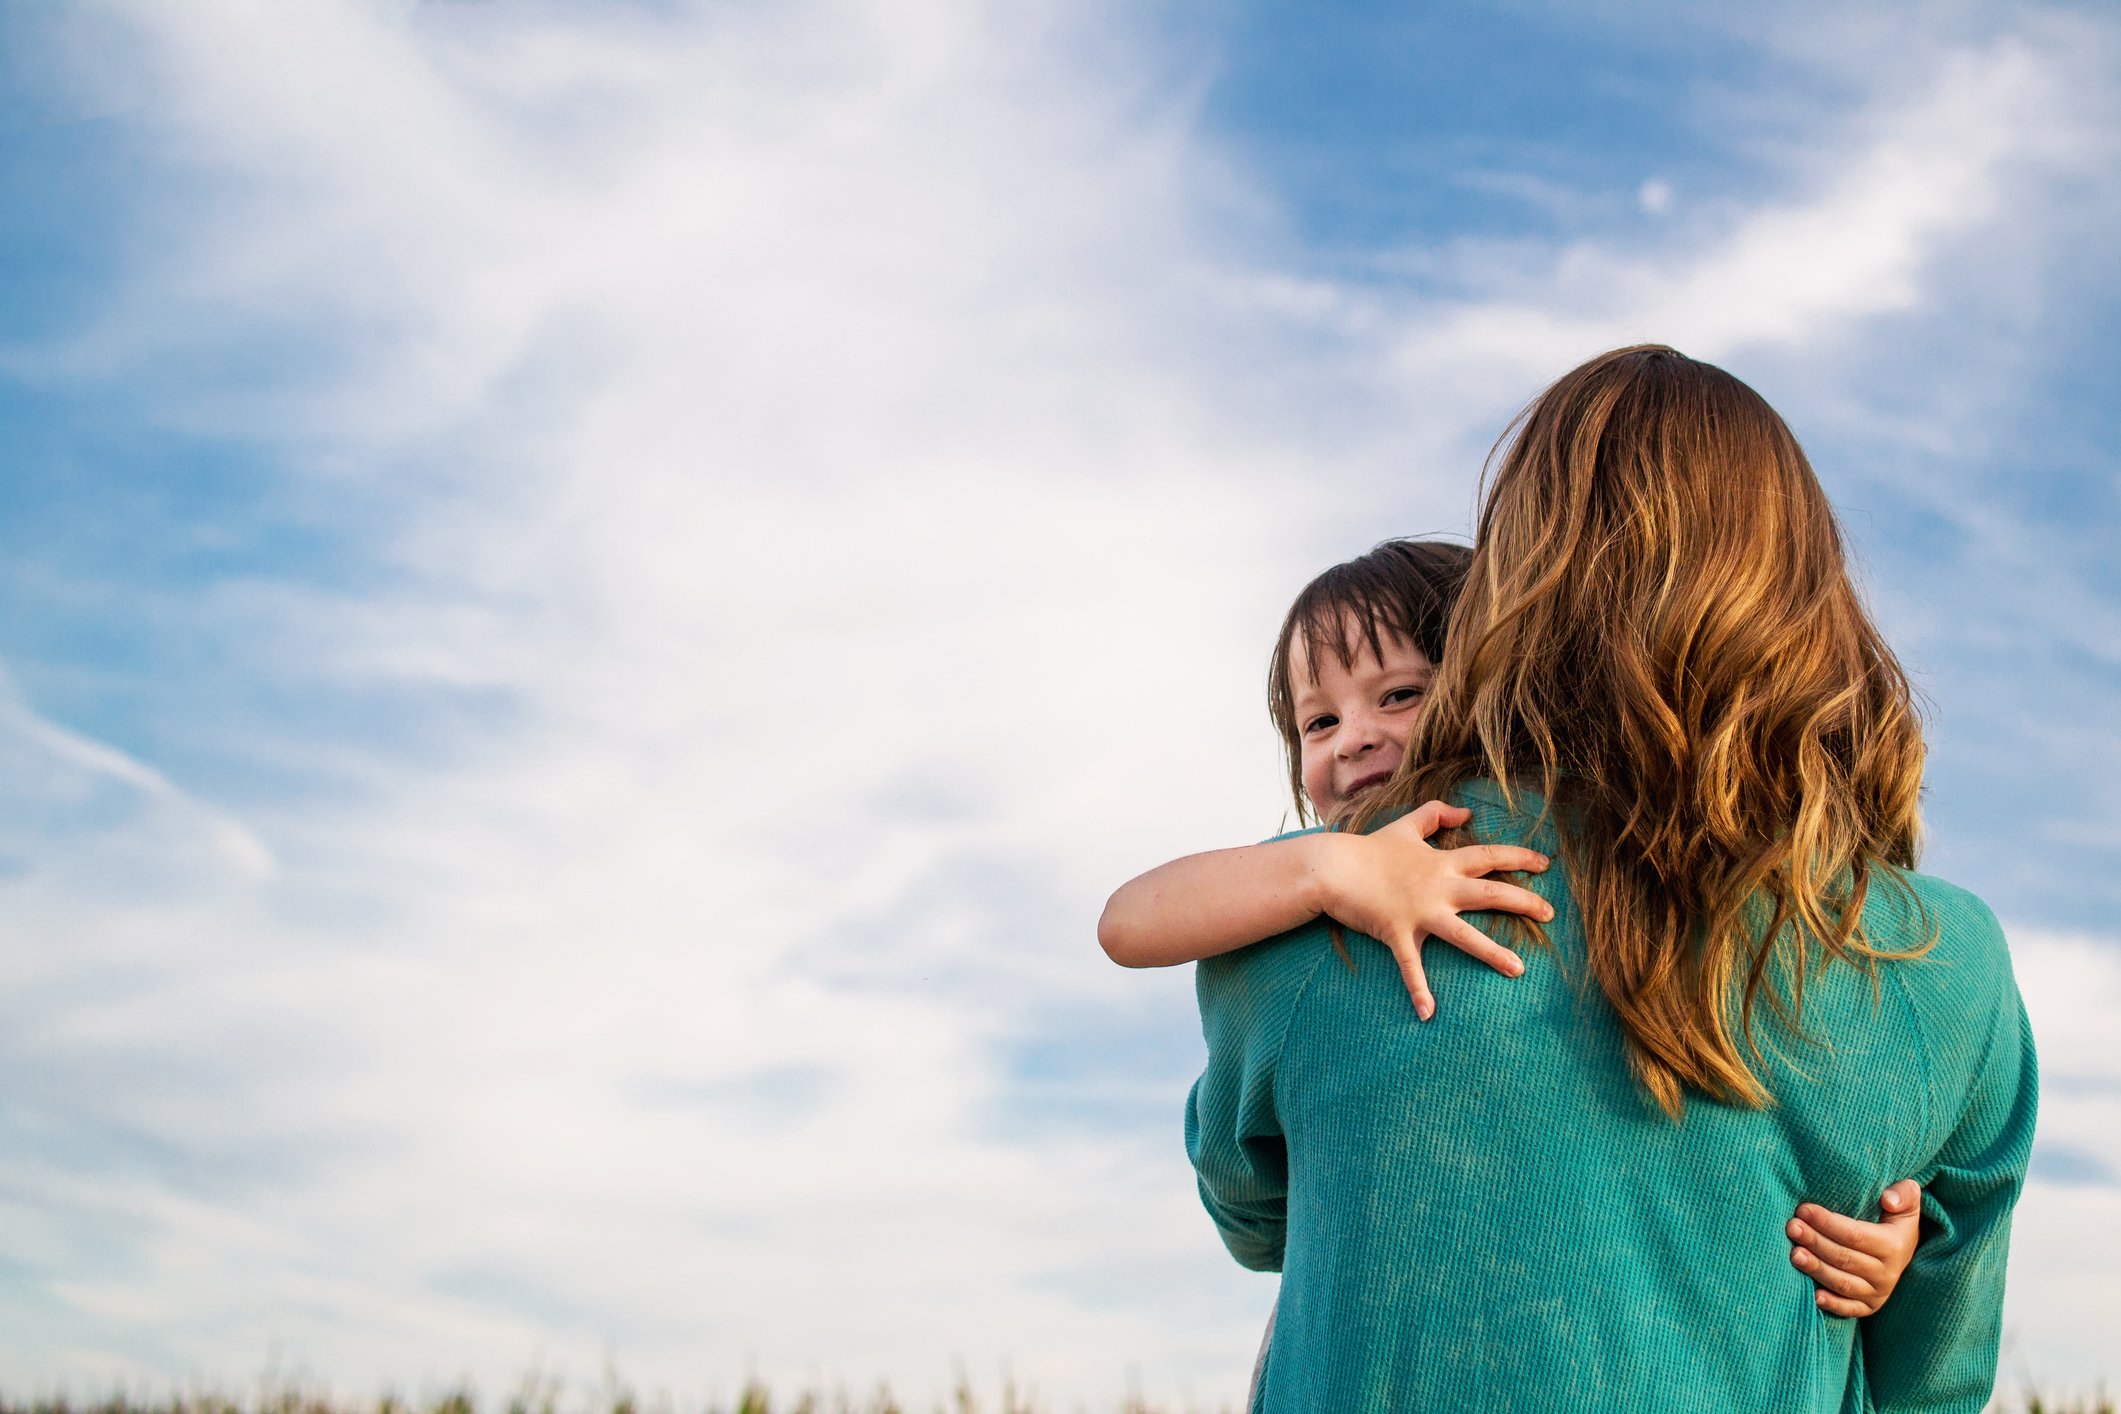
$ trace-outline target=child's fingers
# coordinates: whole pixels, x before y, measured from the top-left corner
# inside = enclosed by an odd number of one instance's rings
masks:
[[[1421,960],[1419,942],[1411,935],[1403,935],[1387,943],[1399,965],[1402,976],[1418,1017],[1425,1022],[1433,1016],[1435,1009],[1433,994],[1429,990]]]
[[[1883,1224],[1890,1225],[1906,1222],[1920,1222],[1922,1188],[1913,1179],[1903,1179],[1887,1188],[1882,1196]]]
[[[1471,877],[1500,872],[1543,872],[1550,862],[1546,856],[1531,850],[1515,846],[1491,845],[1470,845],[1447,851],[1451,860],[1465,876]]]
[[[1796,1216],[1798,1222],[1807,1224],[1829,1239],[1845,1248],[1853,1248],[1873,1259],[1882,1258],[1894,1249],[1892,1234],[1883,1225],[1858,1220],[1811,1203],[1801,1204]]]
[[[1461,882],[1454,890],[1453,907],[1460,911],[1494,911],[1520,914],[1542,922],[1551,921],[1553,914],[1552,906],[1537,894],[1520,886],[1493,879],[1469,879]]]
[[[1853,1300],[1861,1300],[1875,1295],[1875,1288],[1867,1281],[1847,1271],[1825,1262],[1802,1245],[1792,1248],[1791,1262],[1822,1289],[1835,1295]]]
[[[1853,1300],[1835,1295],[1825,1290],[1815,1292],[1815,1304],[1830,1315],[1852,1318],[1860,1318],[1874,1314],[1878,1306],[1872,1302]]]
[[[1794,1219],[1786,1226],[1787,1235],[1795,1246],[1808,1252],[1824,1264],[1860,1277],[1868,1284],[1883,1274],[1883,1264],[1874,1256],[1826,1237],[1815,1227],[1803,1219]]]
[[[1420,835],[1425,839],[1441,828],[1456,828],[1470,819],[1471,809],[1451,805],[1439,800],[1431,800],[1418,807],[1409,818]]]
[[[1439,938],[1479,961],[1508,976],[1519,976],[1524,970],[1524,962],[1515,952],[1496,943],[1472,925],[1454,914],[1440,920],[1430,931],[1432,936]]]

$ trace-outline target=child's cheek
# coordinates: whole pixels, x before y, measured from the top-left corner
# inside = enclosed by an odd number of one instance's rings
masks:
[[[1314,813],[1322,819],[1327,818],[1340,803],[1332,790],[1332,775],[1329,762],[1306,761],[1303,776],[1305,793],[1312,805]]]

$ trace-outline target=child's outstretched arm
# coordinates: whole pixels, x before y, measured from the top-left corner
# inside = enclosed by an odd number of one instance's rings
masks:
[[[1886,1303],[1918,1246],[1922,1189],[1911,1180],[1903,1180],[1889,1187],[1882,1196],[1882,1221],[1874,1223],[1854,1219],[1808,1203],[1801,1206],[1787,1225],[1793,1263],[1817,1284],[1816,1304],[1831,1315],[1863,1318],[1874,1314]]]
[[[1368,835],[1320,831],[1178,859],[1127,882],[1110,898],[1098,925],[1099,941],[1115,962],[1134,967],[1167,966],[1209,957],[1274,936],[1323,915],[1383,942],[1396,956],[1419,1015],[1425,1019],[1435,1011],[1420,960],[1421,943],[1434,935],[1509,976],[1523,971],[1522,960],[1458,916],[1463,911],[1494,910],[1551,920],[1552,907],[1529,890],[1484,876],[1501,871],[1539,872],[1547,866],[1546,857],[1521,847],[1480,845],[1439,851],[1426,842],[1435,830],[1464,824],[1471,812],[1434,801]]]

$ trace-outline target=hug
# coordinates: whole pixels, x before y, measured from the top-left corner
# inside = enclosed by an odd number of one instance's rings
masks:
[[[1729,373],[1657,345],[1600,355],[1557,381],[1516,420],[1492,465],[1472,550],[1394,542],[1320,577],[1289,613],[1269,689],[1308,832],[1162,865],[1114,894],[1099,935],[1116,960],[1140,966],[1196,959],[1207,1063],[1186,1107],[1186,1140],[1204,1204],[1236,1260],[1283,1278],[1252,1396],[1255,1410],[1981,1410],[1994,1383],[2010,1217],[2030,1156],[2037,1086],[2033,1043],[1997,921],[1978,898],[1915,870],[1924,743],[1908,680],[1852,585],[1833,511],[1795,436],[1760,396]]]

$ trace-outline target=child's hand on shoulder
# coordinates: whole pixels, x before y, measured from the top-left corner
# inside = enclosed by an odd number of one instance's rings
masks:
[[[1439,828],[1456,828],[1470,819],[1471,811],[1434,800],[1372,833],[1325,836],[1333,845],[1322,861],[1320,882],[1324,912],[1344,926],[1378,939],[1394,954],[1419,1016],[1426,1021],[1436,1009],[1421,961],[1421,944],[1432,935],[1510,977],[1523,972],[1523,960],[1460,917],[1460,913],[1485,910],[1515,913],[1543,922],[1554,917],[1550,904],[1527,889],[1485,876],[1498,872],[1540,872],[1549,865],[1545,855],[1516,846],[1476,845],[1440,851],[1427,841]]]
[[[1886,1190],[1882,1199],[1882,1221],[1874,1223],[1851,1218],[1809,1203],[1800,1206],[1787,1228],[1793,1263],[1817,1284],[1816,1304],[1832,1316],[1863,1317],[1874,1314],[1885,1304],[1911,1260],[1919,1240],[1921,1189],[1911,1180],[1902,1180]]]

